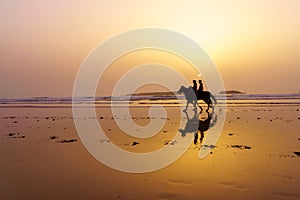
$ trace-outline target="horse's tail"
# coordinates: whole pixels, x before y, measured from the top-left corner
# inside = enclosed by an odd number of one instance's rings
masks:
[[[216,105],[217,103],[217,101],[215,97],[211,92],[210,95],[210,96],[213,100]]]

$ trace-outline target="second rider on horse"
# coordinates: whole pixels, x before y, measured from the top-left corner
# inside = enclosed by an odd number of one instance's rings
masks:
[[[193,80],[193,89],[197,97],[201,97],[203,92],[203,84],[202,80],[199,80],[199,89],[197,86],[197,81],[195,80]]]

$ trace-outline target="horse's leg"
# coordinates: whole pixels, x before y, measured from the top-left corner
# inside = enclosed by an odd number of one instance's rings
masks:
[[[208,112],[210,107],[210,103],[207,103],[207,107],[206,112]]]
[[[186,112],[188,107],[188,104],[191,102],[187,101],[186,108],[182,111],[185,112]]]
[[[194,109],[192,110],[196,112],[197,110],[197,108],[196,103],[193,103]]]
[[[196,116],[197,112],[197,107],[195,107],[194,110],[194,116]]]
[[[206,112],[208,112],[212,102],[211,102],[210,98],[206,103],[207,103],[207,107]]]
[[[194,107],[193,111],[197,112],[197,100],[193,100],[192,103]]]
[[[199,107],[201,111],[200,110],[200,115],[203,111],[203,109],[198,103],[198,107]]]
[[[194,135],[194,144],[197,144],[198,140],[198,132],[195,132]]]

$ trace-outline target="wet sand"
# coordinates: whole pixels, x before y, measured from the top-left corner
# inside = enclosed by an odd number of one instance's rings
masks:
[[[151,173],[135,174],[125,173],[109,168],[93,158],[82,144],[75,128],[71,108],[0,108],[0,155],[1,159],[0,172],[0,199],[126,199],[300,199],[299,187],[300,183],[300,131],[300,115],[299,106],[257,106],[227,107],[225,124],[221,136],[209,155],[203,159],[198,158],[199,150],[203,145],[209,131],[204,132],[204,137],[201,144],[199,137],[195,144],[191,140],[191,145],[181,158],[166,168]],[[173,139],[176,134],[180,134],[178,130],[180,120],[176,117],[178,113],[177,107],[168,107],[168,116],[165,120],[166,124],[159,134],[149,140],[135,138],[122,134],[114,122],[114,118],[107,108],[97,108],[97,119],[83,119],[87,120],[98,120],[110,140],[99,141],[100,143],[111,142],[128,151],[137,152],[146,152],[155,150],[167,145],[178,145]],[[131,108],[132,120],[141,125],[146,125],[151,120],[144,109],[140,108]],[[207,113],[202,113],[198,118],[204,121],[207,117]],[[129,120],[125,116],[123,120]]]

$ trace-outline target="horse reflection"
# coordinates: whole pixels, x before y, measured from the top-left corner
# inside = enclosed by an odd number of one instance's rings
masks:
[[[186,136],[187,133],[194,133],[194,144],[197,144],[199,139],[200,144],[201,144],[204,138],[204,133],[209,130],[209,128],[213,127],[217,122],[217,115],[214,115],[214,112],[211,113],[207,112],[207,116],[204,120],[200,119],[199,118],[200,112],[198,115],[195,111],[193,118],[189,118],[189,116],[187,112],[184,113],[186,113],[187,121],[186,125],[184,129],[179,129],[178,131],[181,133],[182,137]],[[200,138],[199,138],[199,134],[200,134]]]

